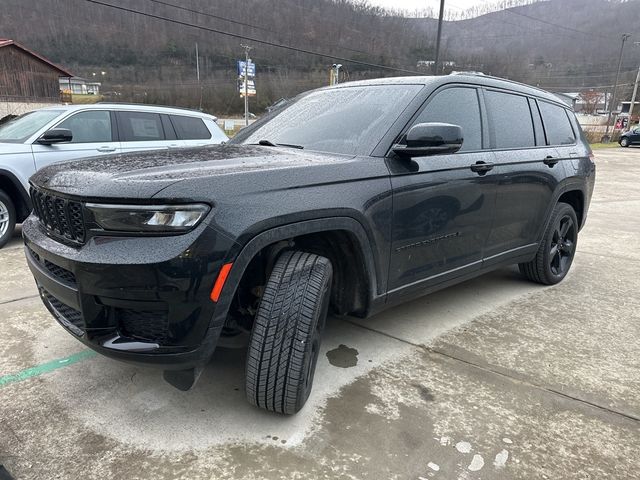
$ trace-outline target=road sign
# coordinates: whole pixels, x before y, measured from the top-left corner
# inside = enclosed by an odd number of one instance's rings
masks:
[[[250,79],[251,78],[255,77],[256,69],[255,63],[254,63],[249,60],[248,64],[247,75]],[[239,60],[237,63],[238,75],[242,77],[246,76],[245,75],[245,65],[248,63],[242,60]]]
[[[256,94],[256,89],[255,85],[254,80],[250,79],[248,81],[247,88],[247,92],[248,96],[255,96]],[[244,79],[245,78],[241,77],[238,80],[238,90],[240,93],[241,97],[243,97],[245,92],[245,86]]]

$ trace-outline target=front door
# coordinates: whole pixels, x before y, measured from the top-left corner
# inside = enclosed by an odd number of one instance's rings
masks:
[[[32,147],[37,169],[56,162],[81,158],[119,153],[120,147],[112,128],[113,125],[110,110],[92,110],[74,113],[52,128],[65,128],[70,130],[73,136],[71,142],[46,145],[34,143]]]
[[[408,292],[435,284],[480,268],[485,244],[491,228],[495,198],[495,187],[491,165],[493,158],[491,153],[483,150],[483,125],[477,88],[454,86],[437,91],[411,123],[443,122],[461,126],[463,130],[463,146],[458,153],[409,158],[400,158],[392,154],[387,160],[390,171],[393,191],[393,226],[389,283],[389,290]],[[488,169],[477,170],[478,165],[484,164]]]

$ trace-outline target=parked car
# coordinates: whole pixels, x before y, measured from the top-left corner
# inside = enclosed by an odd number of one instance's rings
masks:
[[[23,225],[27,259],[45,305],[62,326],[86,345],[112,358],[161,367],[168,382],[183,390],[192,387],[215,348],[247,337],[246,396],[253,405],[289,415],[301,409],[310,394],[327,312],[367,317],[393,305],[508,265],[519,264],[523,276],[547,286],[562,281],[573,262],[579,230],[584,225],[594,185],[595,169],[591,151],[572,112],[552,94],[514,82],[478,75],[393,78],[346,83],[304,94],[240,132],[228,144],[181,152],[146,152],[56,165],[44,169],[31,178],[34,212]]]
[[[11,238],[16,224],[22,222],[29,214],[32,207],[28,194],[28,178],[38,169],[55,162],[79,158],[100,156],[144,150],[181,148],[220,143],[229,140],[217,125],[215,117],[200,112],[183,109],[145,105],[123,104],[93,104],[89,105],[57,106],[33,111],[0,125],[0,248]]]
[[[634,144],[640,144],[640,126],[635,126],[637,127],[631,129],[620,136],[618,143],[623,147],[627,147]]]

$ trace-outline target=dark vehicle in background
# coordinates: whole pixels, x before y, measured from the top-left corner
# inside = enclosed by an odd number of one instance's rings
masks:
[[[505,265],[518,264],[523,275],[538,283],[552,285],[565,278],[574,257],[578,233],[585,221],[596,174],[592,155],[573,113],[549,93],[524,85],[484,76],[459,74],[450,76],[393,78],[349,83],[305,93],[243,130],[227,145],[188,150],[128,154],[47,167],[31,178],[34,211],[23,226],[27,258],[45,304],[61,325],[86,345],[109,357],[163,368],[165,380],[185,391],[192,386],[216,347],[247,337],[246,395],[251,404],[288,415],[300,410],[310,394],[326,313],[366,317],[398,303],[469,279]]]
[[[627,147],[636,144],[640,144],[640,126],[635,126],[637,127],[631,129],[620,136],[618,143],[623,147]]]

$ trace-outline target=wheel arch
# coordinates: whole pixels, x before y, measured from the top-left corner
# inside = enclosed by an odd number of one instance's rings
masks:
[[[6,192],[14,202],[15,210],[16,208],[17,223],[20,223],[28,217],[31,211],[32,207],[28,194],[16,176],[11,172],[4,169],[0,169],[0,189]]]
[[[584,192],[580,189],[568,189],[559,195],[556,203],[560,203],[560,202],[569,204],[574,210],[576,214],[578,221],[579,227],[582,228],[584,221],[585,196]]]
[[[275,259],[283,249],[297,248],[328,257],[334,265],[334,282],[347,288],[332,288],[332,300],[338,308],[339,313],[353,313],[365,316],[378,296],[379,288],[379,275],[376,270],[372,246],[364,228],[357,220],[349,217],[331,217],[298,222],[269,229],[255,236],[244,245],[236,256],[228,259],[233,265],[221,293],[211,325],[219,327],[225,322],[234,297],[254,261],[262,255]]]

